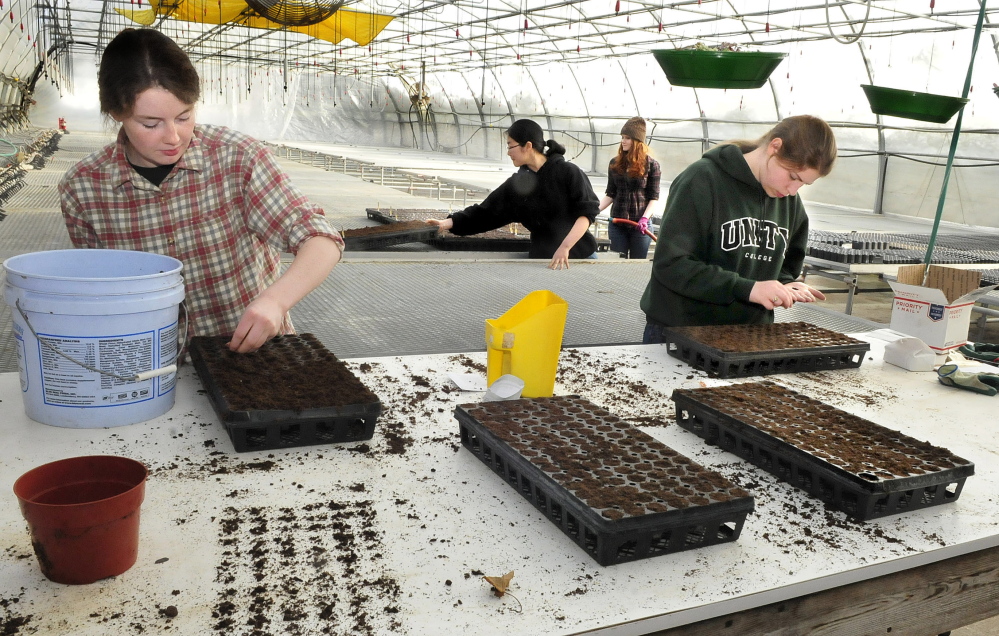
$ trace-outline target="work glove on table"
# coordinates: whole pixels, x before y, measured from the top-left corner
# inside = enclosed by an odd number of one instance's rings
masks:
[[[938,376],[939,382],[945,385],[963,389],[990,396],[995,396],[999,390],[999,375],[988,373],[961,372],[956,364],[945,364],[938,367]]]
[[[999,363],[999,344],[985,343],[977,343],[969,342],[959,348],[959,352],[966,357],[973,359],[991,363]]]
[[[638,227],[639,231],[643,233],[647,231],[649,224],[649,219],[646,217],[641,217],[638,221]]]

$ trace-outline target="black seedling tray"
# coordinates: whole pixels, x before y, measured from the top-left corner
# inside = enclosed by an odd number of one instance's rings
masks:
[[[601,565],[612,565],[736,540],[754,504],[752,496],[713,471],[706,469],[604,410],[574,396],[460,405],[455,410],[463,446],[480,459]]]
[[[796,373],[861,367],[865,354],[870,350],[870,344],[806,323],[794,323],[775,323],[768,325],[730,325],[695,328],[709,332],[715,329],[738,335],[740,331],[750,332],[754,330],[777,330],[789,333],[798,328],[816,341],[831,339],[841,344],[825,344],[820,346],[777,348],[765,351],[727,352],[706,344],[681,331],[688,328],[664,329],[663,340],[669,354],[717,378],[734,378],[786,373]]]
[[[352,251],[366,251],[375,250],[395,245],[418,242],[428,242],[438,234],[437,226],[428,225],[424,228],[416,229],[400,229],[396,231],[387,230],[379,233],[359,236],[350,236],[349,231],[344,232],[343,238],[345,242],[346,249]]]
[[[678,424],[712,444],[734,453],[857,520],[862,521],[956,501],[968,476],[974,474],[974,465],[944,449],[917,440],[770,382],[760,382],[699,389],[677,389],[672,394]],[[866,462],[843,460],[847,453],[864,455]],[[904,475],[897,475],[902,470],[911,471]]]
[[[226,429],[236,452],[256,451],[324,444],[363,441],[373,437],[376,422],[381,410],[381,403],[376,399],[369,403],[301,409],[233,409],[212,371],[213,364],[219,364],[218,350],[227,339],[196,337],[191,342],[190,353],[192,362],[207,393],[216,414]],[[281,336],[270,341],[259,351],[245,356],[260,356],[260,374],[264,375],[270,370],[286,374],[294,367],[312,363],[308,370],[322,380],[328,376],[321,371],[324,367],[329,369],[329,382],[341,381],[345,373],[353,377],[348,369],[309,334]],[[274,363],[273,353],[289,346],[291,342],[295,353],[275,356],[282,359]],[[301,347],[301,341],[307,341],[309,346]],[[265,362],[264,358],[269,355],[272,359]]]
[[[449,214],[449,210],[431,208],[425,209],[410,209],[402,208],[397,210],[393,208],[386,210],[379,208],[366,208],[366,214],[367,218],[386,224],[391,224],[413,220],[425,220],[431,218],[436,218],[443,219]]]

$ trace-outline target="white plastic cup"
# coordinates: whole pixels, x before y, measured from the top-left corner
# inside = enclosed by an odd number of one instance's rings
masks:
[[[493,401],[512,400],[519,399],[526,383],[520,378],[510,374],[506,374],[501,376],[490,386],[483,396],[482,401]]]

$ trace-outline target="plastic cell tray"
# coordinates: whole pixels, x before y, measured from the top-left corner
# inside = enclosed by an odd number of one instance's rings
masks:
[[[373,437],[376,421],[381,411],[380,401],[330,352],[311,334],[275,337],[256,352],[249,354],[232,354],[224,349],[227,338],[197,337],[192,339],[190,350],[191,359],[211,402],[213,409],[225,428],[237,452],[243,452],[369,440]],[[229,387],[229,378],[233,378],[233,368],[242,367],[254,389],[262,395],[286,383],[288,378],[307,377],[317,385],[346,387],[352,394],[364,397],[363,403],[333,405],[337,400],[321,391],[318,396],[304,396],[310,407],[297,409],[291,400],[287,408],[274,406],[241,408],[244,403]],[[314,406],[325,401],[329,406]]]
[[[419,228],[407,227],[394,228],[391,225],[373,228],[377,231],[354,236],[350,230],[344,230],[343,237],[347,251],[358,251],[376,250],[395,245],[418,242],[427,242],[433,239],[437,233],[437,226],[427,225]]]
[[[730,325],[669,328],[663,331],[663,339],[669,354],[715,377],[724,378],[748,377],[782,373],[795,373],[860,367],[870,344],[805,322],[792,322],[755,325]],[[721,348],[725,342],[735,343],[746,351],[728,351]]]
[[[604,410],[574,396],[491,402],[456,407],[462,445],[489,467],[599,564],[607,566],[736,540],[754,504],[751,495],[718,474],[699,465]]]
[[[676,389],[673,394],[678,424],[712,444],[735,454],[859,521],[863,521],[956,501],[968,476],[974,474],[974,465],[942,448],[915,439],[768,381],[699,389]]]

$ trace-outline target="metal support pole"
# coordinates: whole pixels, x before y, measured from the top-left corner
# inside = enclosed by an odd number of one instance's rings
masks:
[[[929,273],[929,269],[945,202],[948,183],[960,133],[963,117],[964,105],[958,113],[944,174],[939,200],[933,226],[924,260],[925,269],[923,281],[923,285],[926,285]],[[974,63],[986,12],[986,0],[981,0],[980,9],[973,40],[972,51],[962,95],[966,100],[970,91]]]

